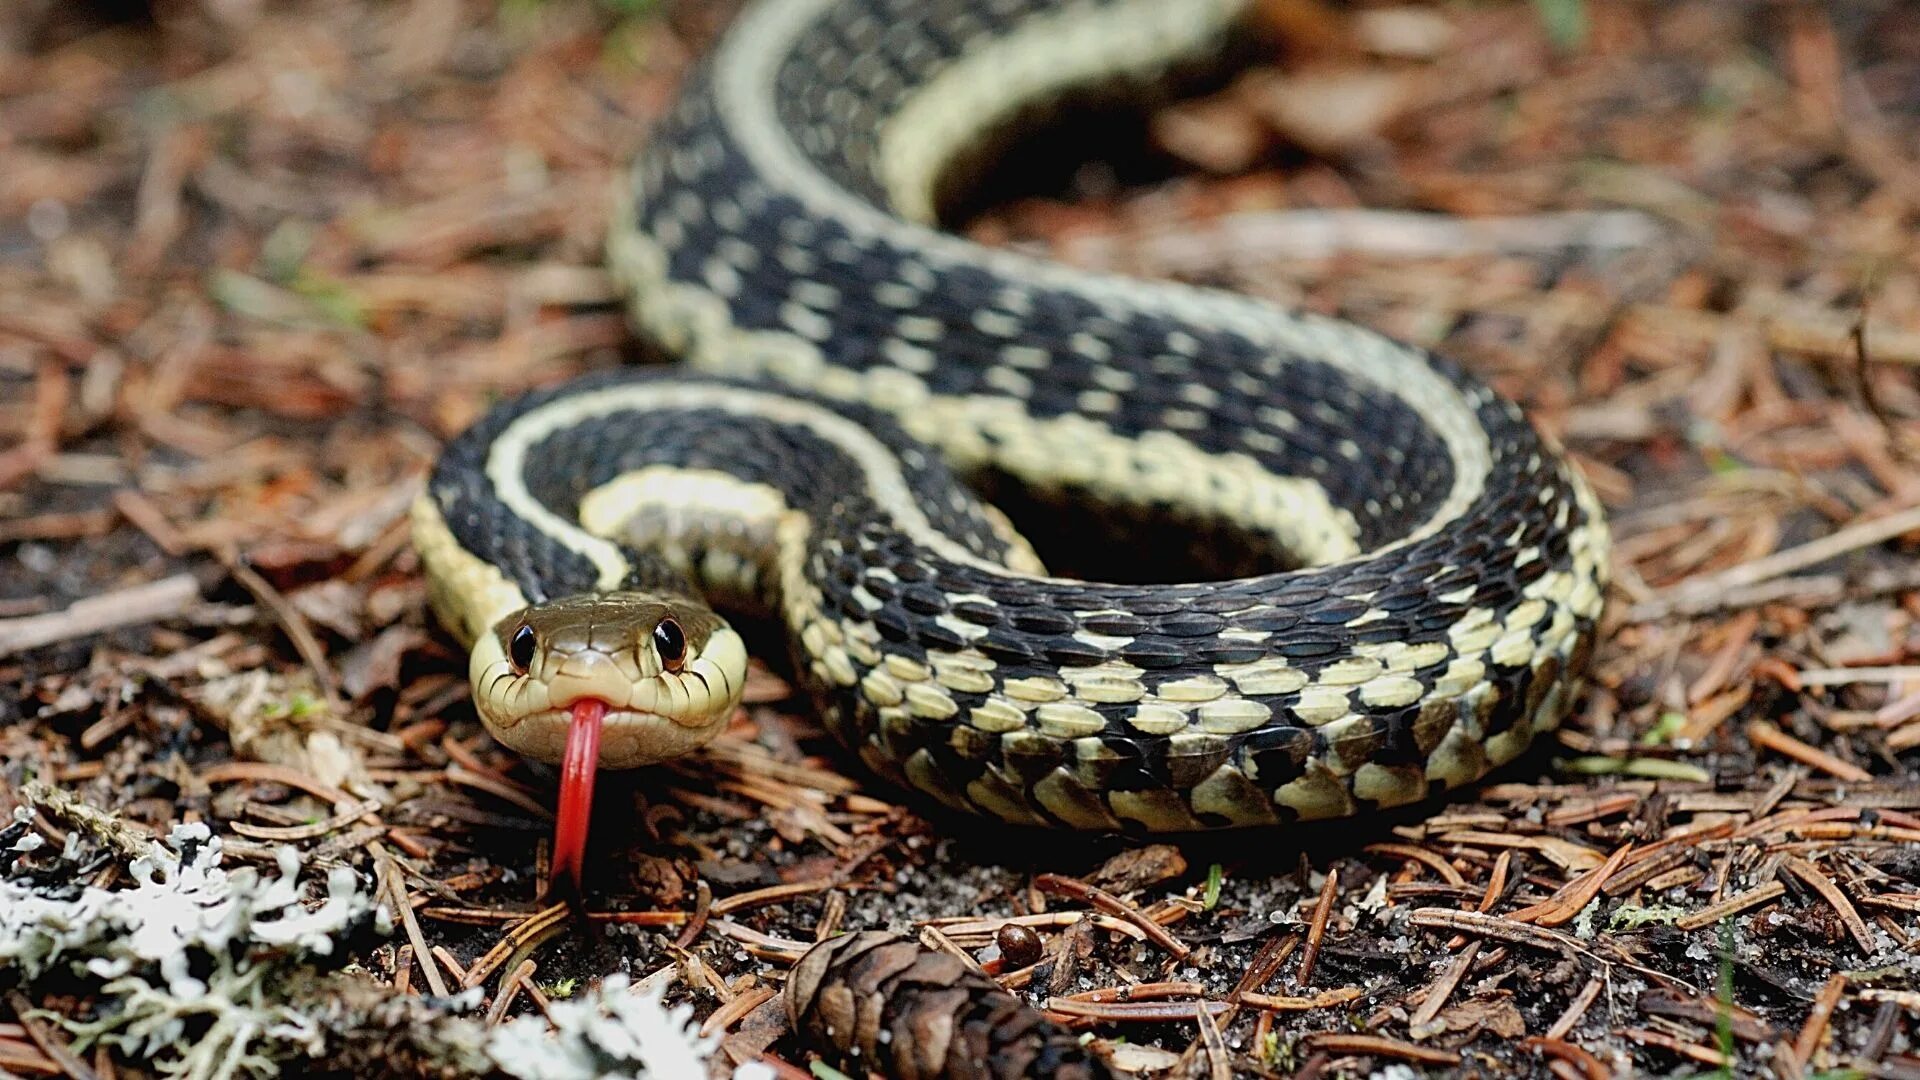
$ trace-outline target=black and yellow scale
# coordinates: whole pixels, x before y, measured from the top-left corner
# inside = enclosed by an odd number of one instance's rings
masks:
[[[799,675],[833,730],[874,770],[952,806],[1025,825],[1177,831],[1346,816],[1476,780],[1563,719],[1590,649],[1605,585],[1608,537],[1592,492],[1514,407],[1443,360],[1340,320],[1286,312],[1233,294],[1082,272],[941,233],[932,219],[941,182],[954,165],[1063,95],[1094,84],[1140,82],[1220,50],[1244,12],[1242,0],[764,0],[741,16],[634,167],[607,245],[640,329],[687,363],[593,377],[502,406],[448,448],[414,517],[439,613],[473,649],[474,698],[487,725],[508,747],[557,761],[571,703],[589,695],[609,703],[600,763],[619,768],[683,754],[711,738],[738,705],[746,647],[715,609],[772,612],[785,627]],[[1108,584],[1048,577],[1025,541],[958,479],[987,471],[1056,500],[1250,535],[1300,569],[1197,584]]]

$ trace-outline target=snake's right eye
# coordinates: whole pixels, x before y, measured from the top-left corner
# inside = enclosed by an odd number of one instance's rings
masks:
[[[662,618],[655,628],[652,635],[654,645],[665,670],[673,672],[681,671],[685,660],[686,642],[684,631],[671,616]]]
[[[536,634],[529,625],[523,624],[516,629],[509,642],[508,657],[517,674],[525,675],[533,662],[536,646]]]

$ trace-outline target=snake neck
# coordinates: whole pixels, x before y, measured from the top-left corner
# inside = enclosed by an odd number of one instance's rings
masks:
[[[887,529],[888,542],[958,563],[1038,572],[1039,560],[1006,519],[971,495],[938,457],[910,440],[884,415],[852,406],[771,393],[766,387],[651,372],[622,372],[530,398],[490,416],[449,447],[434,475],[433,497],[456,541],[498,571],[529,602],[595,591],[636,590],[705,595],[718,606],[751,614],[777,609],[783,527],[805,520],[814,534],[837,528],[830,542],[854,549],[877,542],[870,530]]]

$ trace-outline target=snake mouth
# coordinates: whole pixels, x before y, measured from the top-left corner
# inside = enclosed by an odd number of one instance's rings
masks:
[[[597,725],[599,732],[596,763],[599,768],[617,770],[637,768],[684,755],[711,741],[731,711],[692,725],[671,716],[609,704],[604,698],[581,698],[564,708],[549,708],[511,719],[483,715],[483,722],[497,741],[525,758],[556,766],[563,765],[572,746],[580,705],[596,702],[604,711]]]

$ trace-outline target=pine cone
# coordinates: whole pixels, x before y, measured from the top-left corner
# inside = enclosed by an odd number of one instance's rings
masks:
[[[912,939],[881,932],[865,932],[832,939],[810,949],[794,968],[785,986],[790,1023],[806,1045],[900,1080],[1107,1080],[1111,1074],[1105,1063],[1080,1044],[1078,1038],[1011,993],[951,955],[924,949]]]

